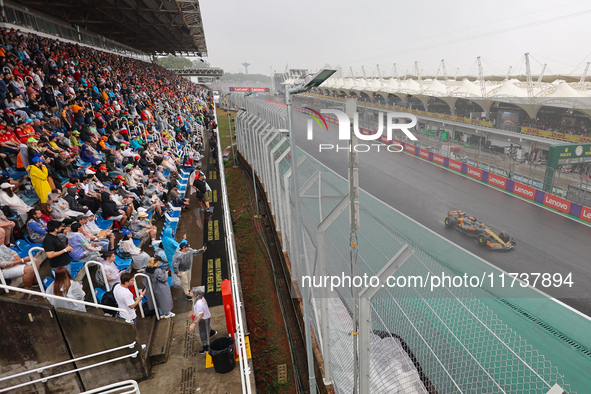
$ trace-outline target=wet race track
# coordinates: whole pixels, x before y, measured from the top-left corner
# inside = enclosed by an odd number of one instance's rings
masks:
[[[478,182],[408,154],[388,152],[383,145],[379,152],[374,146],[372,151],[359,153],[359,184],[361,188],[457,245],[469,251],[497,267],[510,273],[561,273],[564,278],[572,272],[573,287],[543,288],[538,284],[537,288],[591,317],[591,227]],[[443,220],[450,209],[460,209],[497,229],[506,231],[517,240],[517,245],[513,250],[505,252],[493,251],[479,246],[475,240],[444,226]],[[306,140],[306,121],[310,118],[294,110],[294,124],[297,146],[345,178],[347,170],[347,150],[324,149],[319,153],[319,143],[346,146],[346,141],[337,141],[337,126],[329,124],[329,132],[314,131],[314,141]],[[374,141],[360,141],[370,144]]]

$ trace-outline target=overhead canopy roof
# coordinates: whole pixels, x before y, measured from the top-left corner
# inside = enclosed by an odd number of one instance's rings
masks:
[[[207,56],[207,50],[201,14],[198,0],[41,0],[21,0],[16,2],[22,4],[27,7],[79,26],[108,38],[149,54],[183,54],[191,56]]]

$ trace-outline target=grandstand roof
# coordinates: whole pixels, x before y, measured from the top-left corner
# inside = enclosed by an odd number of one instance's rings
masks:
[[[79,26],[108,38],[149,54],[173,54],[193,56],[207,56],[207,50],[200,8],[198,0],[41,0],[19,0],[23,5]]]
[[[495,102],[500,102],[513,104],[523,108],[532,116],[543,106],[551,106],[579,110],[591,116],[591,82],[567,82],[563,79],[556,79],[551,82],[532,82],[531,89],[531,98],[528,92],[528,84],[515,78],[500,81],[493,79],[485,79],[483,84],[477,80],[473,82],[464,77],[461,81],[455,79],[441,80],[429,78],[425,79],[373,78],[349,77],[340,78],[333,76],[320,86],[319,90],[353,91],[362,92],[370,96],[374,94],[386,95],[391,94],[406,97],[407,95],[439,98],[452,97],[465,98],[480,103],[484,103],[486,108]]]

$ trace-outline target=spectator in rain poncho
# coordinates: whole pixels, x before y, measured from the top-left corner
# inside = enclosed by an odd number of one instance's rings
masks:
[[[164,231],[161,239],[163,248],[165,252],[166,258],[168,263],[172,264],[173,257],[176,252],[178,247],[180,243],[175,240],[175,234],[173,228],[167,227]],[[186,234],[184,234],[182,238],[186,240]]]
[[[173,307],[173,302],[170,288],[168,284],[168,270],[162,267],[161,262],[152,257],[147,268],[145,270],[146,275],[150,278],[150,280],[159,312],[162,318],[168,318],[176,316],[171,311]],[[147,298],[149,309],[153,310],[154,308],[152,297],[148,294]],[[150,287],[148,286],[146,278],[143,278],[144,285],[150,292]]]

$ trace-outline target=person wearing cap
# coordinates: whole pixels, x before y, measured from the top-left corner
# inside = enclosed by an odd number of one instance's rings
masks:
[[[108,168],[106,166],[102,165],[100,166],[99,166],[98,170],[95,175],[98,180],[103,184],[107,183],[111,184],[111,176],[108,172]]]
[[[196,178],[192,185],[192,187],[195,191],[196,196],[199,201],[205,205],[208,212],[211,212],[208,195],[207,192],[208,186],[205,181],[205,177],[203,173],[199,173]]]
[[[96,157],[92,154],[91,154],[89,150],[89,146],[85,143],[81,144],[80,151],[80,159],[85,162],[90,163],[93,165],[101,164],[102,160]]]
[[[147,253],[143,252],[139,247],[135,246],[132,236],[132,232],[128,229],[124,228],[122,231],[123,237],[119,244],[119,248],[121,252],[127,253],[131,256],[132,260],[132,267],[135,269],[142,270],[148,266],[150,257]]]
[[[41,156],[37,156],[32,158],[32,164],[27,167],[27,170],[31,179],[31,182],[35,190],[37,195],[42,203],[47,202],[47,196],[51,191],[51,187],[48,181],[48,177],[49,175],[47,167],[43,164],[44,158]]]
[[[15,185],[9,182],[5,182],[0,185],[0,205],[9,207],[12,211],[21,214],[25,214],[29,211],[31,207],[24,202],[18,195],[13,192]]]
[[[72,146],[78,147],[82,146],[82,145],[78,139],[80,134],[78,130],[73,130],[71,133],[70,138],[69,140]]]
[[[27,154],[27,156],[30,160],[35,156],[43,153],[41,148],[38,144],[38,140],[32,137],[28,137],[30,138],[26,138]]]
[[[59,154],[59,152],[60,152],[66,149],[64,149],[60,146],[58,144],[60,140],[61,136],[57,133],[53,133],[49,138],[49,144],[52,149]]]
[[[174,273],[180,278],[182,288],[187,300],[191,302],[192,297],[189,291],[190,287],[193,258],[196,255],[204,253],[207,248],[205,245],[200,249],[192,249],[189,243],[185,241],[180,243],[178,250],[173,257],[172,265]]]
[[[156,226],[153,225],[148,222],[148,213],[144,210],[139,212],[138,212],[137,216],[131,223],[129,227],[132,232],[134,239],[146,240],[151,239],[152,243],[154,243],[156,239],[157,230]]]
[[[55,167],[58,172],[62,177],[67,178],[78,175],[78,172],[72,163],[75,163],[77,159],[73,155],[69,157],[69,153],[65,151],[60,152],[58,157],[55,161]]]
[[[206,354],[209,349],[209,340],[216,335],[218,331],[211,329],[211,323],[210,325],[211,314],[207,302],[204,297],[205,291],[204,286],[191,288],[191,294],[195,299],[192,310],[189,314],[189,318],[193,320],[189,327],[190,332],[194,330],[196,325],[199,327],[199,333],[203,348],[199,352],[199,354]]]

